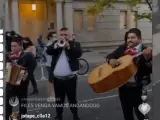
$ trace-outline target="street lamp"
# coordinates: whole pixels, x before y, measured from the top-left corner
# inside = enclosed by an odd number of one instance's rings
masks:
[[[32,4],[32,11],[36,11],[36,4]]]

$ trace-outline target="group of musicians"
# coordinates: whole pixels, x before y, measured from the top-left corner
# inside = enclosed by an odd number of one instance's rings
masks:
[[[57,105],[65,104],[64,103],[66,95],[70,104],[77,104],[76,94],[77,84],[77,80],[78,78],[76,73],[79,68],[79,63],[78,58],[82,57],[82,51],[80,43],[74,40],[69,39],[70,36],[68,28],[62,28],[60,31],[60,39],[56,39],[56,32],[50,32],[47,37],[48,43],[45,50],[46,50],[47,58],[48,62],[46,64],[48,72],[49,81],[53,83],[55,92],[55,97],[58,98],[56,102]],[[125,84],[119,88],[119,95],[125,120],[134,120],[133,113],[133,108],[138,119],[139,120],[144,120],[144,115],[138,110],[138,106],[142,103],[141,99],[143,83],[146,85],[151,82],[150,75],[152,71],[152,50],[146,47],[142,44],[142,40],[141,31],[136,28],[132,28],[126,33],[125,37],[124,44],[120,46],[113,52],[106,57],[108,62],[111,66],[115,67],[120,64],[117,59],[125,55],[126,51],[130,49],[136,52],[143,52],[138,61],[138,70],[136,75],[132,78]],[[7,62],[12,62],[12,55],[17,55],[18,57],[17,64],[22,66],[26,68],[27,72],[27,78],[21,82],[22,83],[18,86],[11,85],[10,83],[7,83],[6,88],[6,107],[5,111],[6,115],[6,120],[8,120],[12,112],[12,108],[9,102],[10,97],[14,96],[18,96],[20,102],[20,107],[19,110],[20,116],[27,113],[27,108],[21,106],[21,105],[27,101],[22,101],[21,98],[27,98],[28,88],[29,82],[33,77],[33,73],[36,67],[36,61],[33,52],[26,52],[22,50],[23,45],[19,37],[15,38],[11,42],[11,52],[8,56]],[[56,115],[55,120],[63,120],[63,107],[56,107]],[[73,120],[80,120],[78,113],[78,108],[74,107],[69,107],[73,115]],[[35,91],[37,92],[37,87],[33,87],[36,89]]]

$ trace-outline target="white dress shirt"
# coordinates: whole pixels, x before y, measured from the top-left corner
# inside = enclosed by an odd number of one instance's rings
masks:
[[[56,76],[67,76],[73,74],[70,68],[67,57],[64,50],[63,50],[59,58],[55,67],[53,75],[54,74]]]
[[[140,53],[142,49],[142,44],[140,44],[135,47],[138,54],[139,51]],[[134,76],[127,82],[132,83],[136,82]]]

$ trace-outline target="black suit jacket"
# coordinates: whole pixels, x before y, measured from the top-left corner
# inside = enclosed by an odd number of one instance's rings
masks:
[[[144,83],[144,81],[148,84],[149,84],[151,80],[150,75],[152,72],[152,59],[148,60],[149,61],[145,60],[145,59],[143,55],[142,54],[139,58],[138,63],[138,70],[135,76],[135,79],[138,86],[142,86],[142,80]],[[123,56],[124,56],[124,52],[127,48],[128,47],[124,44],[125,45],[122,45],[119,47],[105,58],[109,59],[107,60],[113,59],[117,59]],[[143,44],[142,46],[142,50],[144,50],[146,48]]]
[[[36,66],[37,65],[36,60],[33,55],[32,53],[26,52],[21,52],[19,60],[18,59],[17,64],[22,66],[25,67],[28,73],[28,77],[27,78],[24,82],[22,81],[22,84],[25,83],[27,86],[29,82],[30,79],[31,81],[31,76],[33,73]],[[12,54],[8,54],[10,55],[7,57],[7,62],[12,62],[12,61],[9,56]]]
[[[69,43],[70,49],[67,49],[66,47],[65,52],[68,59],[69,65],[72,71],[77,71],[79,68],[79,64],[78,57],[79,59],[82,55],[82,51],[81,46],[79,42],[69,41]],[[48,46],[46,52],[48,55],[52,55],[51,71],[49,72],[53,73],[53,71],[60,56],[63,49],[64,48],[56,48],[55,50],[54,46],[57,42],[56,40],[52,45]]]

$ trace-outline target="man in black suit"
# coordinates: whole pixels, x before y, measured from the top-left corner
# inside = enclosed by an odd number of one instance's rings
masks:
[[[22,43],[20,39],[22,38],[18,37],[19,38],[14,38],[11,42],[11,52],[8,56],[7,59],[7,63],[14,63],[24,67],[27,71],[27,78],[23,81],[21,81],[20,85],[13,85],[7,82],[6,87],[6,92],[5,109],[5,116],[6,120],[9,120],[9,117],[12,113],[12,107],[9,102],[12,97],[18,97],[19,101],[19,112],[20,118],[22,114],[26,114],[27,113],[27,109],[25,105],[26,105],[27,101],[28,88],[30,77],[30,73],[31,75],[36,65],[36,62],[34,56],[30,53],[24,53],[22,50]],[[17,59],[15,60],[16,59],[12,60],[13,56],[16,56]]]
[[[138,107],[142,102],[141,96],[142,94],[142,88],[145,82],[145,85],[149,84],[151,80],[150,75],[152,72],[152,62],[151,64],[152,56],[151,49],[150,49],[146,47],[142,44],[141,32],[140,30],[136,28],[132,28],[126,33],[125,38],[125,44],[117,48],[114,52],[110,54],[106,57],[109,64],[113,66],[114,67],[118,66],[121,63],[117,59],[125,55],[127,49],[128,52],[128,49],[133,51],[137,53],[143,51],[143,55],[142,55],[138,58],[136,62],[138,66],[138,70],[135,76],[132,78],[125,84],[119,88],[119,95],[123,111],[125,120],[134,120],[133,112],[133,108],[134,110],[136,115],[139,120],[144,120],[144,116],[145,117],[139,110]]]
[[[61,105],[64,104],[65,98],[65,96],[67,96],[69,101],[69,104],[75,105],[77,104],[76,95],[77,81],[77,77],[76,72],[78,71],[79,67],[79,62],[78,58],[81,57],[82,53],[81,46],[79,42],[70,41],[69,38],[69,33],[68,28],[62,28],[60,31],[61,41],[62,39],[65,43],[65,45],[64,47],[60,47],[57,40],[51,45],[47,48],[46,53],[53,56],[52,63],[51,62],[50,80],[53,80],[54,84],[56,99],[57,99],[56,102],[57,105]],[[64,107],[56,107],[56,109],[57,115],[55,119],[58,120],[62,120],[63,108]],[[73,114],[73,120],[79,120],[77,107],[70,107],[71,111]]]

